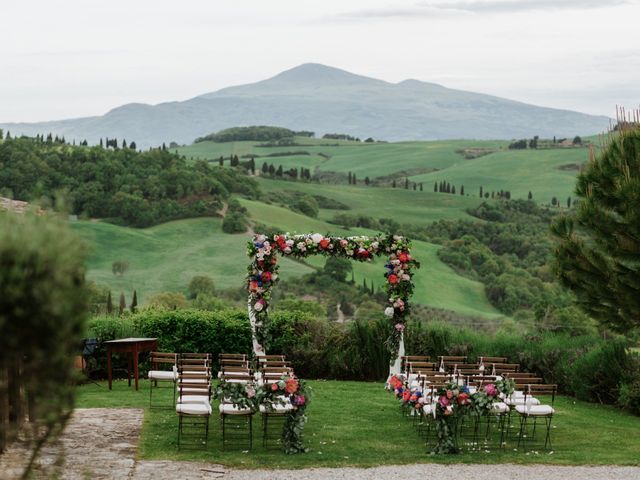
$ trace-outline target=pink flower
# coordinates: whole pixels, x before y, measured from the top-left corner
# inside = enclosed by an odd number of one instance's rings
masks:
[[[304,396],[300,395],[296,395],[293,399],[293,404],[297,406],[302,406],[306,403],[306,399]]]
[[[395,329],[400,332],[403,332],[405,328],[404,324],[402,323],[396,323],[395,325]]]
[[[445,407],[449,405],[449,399],[444,395],[443,395],[439,397],[439,402],[441,406]]]
[[[496,387],[495,384],[487,384],[485,387],[485,393],[489,396],[493,397],[497,396],[498,392]]]

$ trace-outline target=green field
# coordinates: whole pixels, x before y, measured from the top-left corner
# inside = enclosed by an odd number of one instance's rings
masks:
[[[116,296],[123,291],[130,302],[133,289],[137,290],[139,301],[143,304],[147,295],[165,291],[176,291],[185,292],[189,281],[194,275],[209,275],[218,287],[242,287],[248,261],[246,254],[246,243],[248,236],[242,234],[234,235],[224,234],[221,229],[221,218],[198,218],[171,222],[146,229],[127,228],[100,222],[77,222],[73,224],[73,229],[89,242],[91,249],[88,264],[88,278],[110,288]],[[310,272],[310,268],[285,258],[281,264],[283,274],[297,276]],[[112,261],[123,260],[130,262],[129,270],[121,277],[113,274],[111,269]]]
[[[143,380],[139,391],[132,390],[125,381],[116,381],[113,391],[106,390],[106,382],[78,387],[76,391],[76,406],[80,408],[144,408],[145,412],[138,454],[140,458],[150,460],[200,460],[241,468],[293,468],[392,465],[416,463],[497,463],[579,465],[607,464],[638,465],[640,461],[640,419],[611,407],[577,401],[570,397],[561,396],[556,399],[552,433],[553,453],[536,446],[525,451],[515,451],[514,432],[508,439],[507,447],[503,450],[490,446],[480,451],[463,453],[459,455],[430,455],[427,446],[414,429],[410,420],[400,414],[397,400],[378,383],[327,381],[310,381],[314,396],[308,410],[309,420],[304,432],[306,446],[311,449],[307,454],[287,455],[274,448],[267,450],[262,447],[259,415],[254,415],[254,446],[251,452],[245,452],[245,447],[221,450],[221,433],[216,404],[211,418],[208,448],[200,450],[177,449],[177,416],[171,409],[149,409],[148,383]],[[172,401],[168,389],[158,389],[154,395],[154,402],[163,399],[170,405]]]
[[[189,280],[196,275],[209,275],[220,289],[243,286],[248,258],[245,253],[245,245],[249,235],[229,235],[221,232],[221,219],[202,218],[176,221],[146,229],[135,229],[98,222],[79,221],[73,224],[74,229],[91,244],[91,252],[88,264],[88,278],[108,287],[117,295],[124,291],[128,301],[135,288],[142,304],[150,294],[166,291],[185,291]],[[425,305],[486,317],[501,316],[487,301],[482,283],[462,277],[438,259],[436,253],[439,246],[415,241],[414,254],[423,264],[414,277],[416,286],[414,300]],[[347,231],[318,219],[314,219],[277,206],[241,199],[241,203],[247,208],[254,220],[294,233],[314,232],[349,235],[380,233],[360,229]],[[370,264],[354,263],[355,281],[361,283],[365,277],[368,283],[380,286],[384,282],[382,260]],[[282,274],[290,279],[311,272],[311,268],[285,258],[282,264]],[[112,274],[111,265],[116,259],[130,262],[129,270],[122,276]],[[309,258],[310,265],[321,268],[325,262],[322,257]]]
[[[530,190],[538,203],[548,204],[555,195],[563,205],[567,197],[572,195],[578,166],[588,160],[588,148],[565,148],[530,150],[507,150],[509,142],[503,141],[452,140],[442,141],[381,143],[340,142],[340,146],[327,144],[327,140],[297,138],[303,146],[257,147],[258,142],[232,142],[224,143],[202,142],[175,150],[189,158],[215,159],[222,155],[259,155],[256,162],[258,170],[264,162],[285,168],[304,167],[321,172],[354,172],[361,182],[367,176],[371,178],[393,176],[398,178],[398,185],[406,177],[415,182],[422,182],[426,191],[433,192],[433,184],[437,181],[446,181],[456,186],[457,192],[463,184],[466,195],[477,198],[481,184],[486,191],[509,190],[514,198],[526,198]],[[467,160],[461,152],[466,149],[494,149],[494,153]],[[274,152],[290,152],[303,150],[310,154],[286,157],[263,157]],[[598,144],[601,139],[595,136],[584,139]]]

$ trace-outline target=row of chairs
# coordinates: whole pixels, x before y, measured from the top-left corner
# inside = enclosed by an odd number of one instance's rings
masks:
[[[483,356],[479,356],[476,364],[468,364],[466,356],[441,356],[437,357],[437,361],[432,361],[430,357],[426,356],[404,356],[402,359],[402,370],[406,375],[421,372],[437,371],[441,373],[450,373],[466,375],[502,375],[506,373],[511,373],[518,372],[520,367],[519,364],[509,364],[507,357]]]
[[[551,422],[555,411],[553,407],[558,386],[554,384],[544,384],[541,379],[532,374],[516,377],[516,390],[513,394],[494,403],[489,415],[472,417],[471,423],[457,425],[456,438],[470,432],[470,443],[478,447],[481,437],[485,445],[489,442],[495,429],[499,432],[499,446],[504,447],[511,423],[511,415],[516,414],[520,420],[517,446],[525,448],[527,443],[535,439],[536,430],[539,422],[543,422],[546,427],[544,447],[551,448]],[[432,372],[406,385],[414,392],[420,391],[424,398],[424,405],[420,410],[411,412],[414,424],[424,436],[428,445],[434,423],[433,417],[437,396],[437,391],[451,381],[451,376],[437,372]],[[476,376],[468,378],[465,384],[472,393],[495,381],[493,376]],[[539,397],[547,397],[551,401],[543,404]],[[404,408],[406,414],[411,410]]]

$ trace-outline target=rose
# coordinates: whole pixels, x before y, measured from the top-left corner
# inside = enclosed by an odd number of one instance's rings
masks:
[[[298,382],[295,378],[290,378],[286,380],[285,385],[285,390],[288,394],[292,394],[296,392],[298,389]]]
[[[266,304],[266,303],[262,298],[255,303],[254,308],[255,311],[259,312],[263,310]]]
[[[460,393],[458,396],[458,404],[463,405],[469,403],[469,395],[466,393]]]
[[[387,307],[384,312],[384,314],[388,317],[393,317],[394,315],[394,308],[392,307]]]
[[[342,248],[346,248],[348,244],[348,241],[344,239],[341,239],[340,242],[340,244]]]
[[[401,277],[403,281],[408,281],[410,280],[410,276],[407,274],[403,274]]]
[[[273,391],[277,391],[279,388],[279,387],[277,383],[273,383],[271,386],[271,390]]]
[[[328,248],[330,244],[330,240],[326,238],[323,238],[319,243],[319,247],[322,249],[326,249]]]
[[[390,274],[387,278],[389,283],[391,284],[395,284],[398,283],[398,277],[394,274]]]
[[[446,396],[448,399],[452,399],[454,395],[454,392],[451,390],[447,390],[446,392]]]
[[[396,323],[395,325],[395,329],[400,332],[404,332],[403,331],[405,327],[403,323]]]
[[[497,396],[498,392],[496,386],[493,384],[487,384],[485,387],[485,393],[489,396],[493,397]]]
[[[412,394],[414,395],[411,395],[409,401],[416,402],[418,398],[416,394]]]
[[[257,236],[256,239],[257,242],[262,243],[266,241],[266,236],[261,234]]]
[[[321,240],[323,240],[323,235],[316,233],[311,236],[312,241],[316,244],[320,243]]]
[[[248,398],[252,398],[254,397],[256,393],[255,388],[251,387],[248,386],[245,390]]]
[[[300,395],[296,395],[293,400],[293,404],[297,406],[302,406],[306,403],[306,399],[304,396]]]
[[[253,281],[252,280],[249,284],[250,291],[254,291],[253,292],[257,291],[258,287],[258,286],[257,282]]]
[[[449,399],[444,395],[443,395],[439,397],[439,404],[443,407],[445,407],[449,405]]]
[[[399,261],[402,263],[406,263],[410,260],[410,256],[406,254],[408,253],[402,252],[398,257]]]
[[[289,247],[287,247],[282,251],[286,254],[290,254],[292,251],[293,250]]]
[[[272,280],[272,276],[271,272],[267,271],[266,271],[262,273],[261,278],[263,282],[268,282]]]
[[[412,393],[408,390],[405,390],[403,394],[403,400],[404,402],[408,402],[410,398],[411,394]]]

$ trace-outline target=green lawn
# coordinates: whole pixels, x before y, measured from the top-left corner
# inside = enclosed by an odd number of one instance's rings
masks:
[[[401,416],[397,401],[377,383],[326,381],[309,381],[314,391],[314,398],[308,410],[309,420],[305,430],[306,445],[312,449],[308,454],[286,455],[276,450],[265,451],[262,446],[259,416],[254,416],[254,450],[244,454],[241,449],[221,451],[221,429],[215,412],[211,420],[208,450],[176,450],[177,418],[172,409],[148,409],[148,382],[142,381],[140,391],[136,392],[128,387],[125,381],[116,381],[113,390],[108,392],[105,381],[98,386],[90,384],[77,388],[77,407],[136,407],[146,409],[138,455],[144,459],[203,460],[240,468],[289,468],[381,465],[435,462],[444,463],[539,463],[562,464],[609,464],[640,465],[640,419],[610,407],[584,403],[562,396],[557,399],[552,438],[554,449],[552,454],[539,449],[535,452],[515,451],[512,439],[504,451],[491,449],[487,452],[469,452],[454,456],[436,456],[428,454],[426,446],[412,427],[411,422]],[[171,402],[169,388],[154,396],[154,402],[163,396],[167,403]]]

